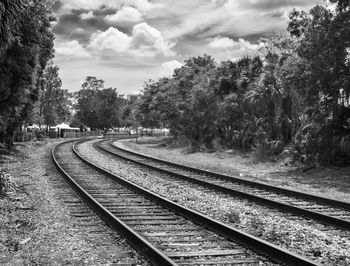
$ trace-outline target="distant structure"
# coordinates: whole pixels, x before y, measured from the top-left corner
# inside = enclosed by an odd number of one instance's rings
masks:
[[[136,100],[140,98],[141,96],[141,94],[127,94],[126,98],[128,99],[126,100]]]

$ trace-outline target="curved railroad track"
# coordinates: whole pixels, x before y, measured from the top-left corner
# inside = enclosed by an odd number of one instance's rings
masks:
[[[119,231],[134,248],[142,252],[155,265],[273,265],[278,262],[287,265],[318,265],[312,261],[250,235],[242,232],[215,220],[170,201],[100,168],[82,157],[75,148],[80,142],[69,141],[57,145],[52,151],[52,159],[67,181],[95,212],[111,227]]]
[[[104,140],[97,143],[97,146],[103,151],[132,162],[175,177],[180,178],[198,185],[228,194],[230,195],[248,199],[262,205],[266,205],[283,211],[302,216],[345,231],[344,234],[348,236],[350,229],[350,203],[330,199],[270,185],[259,182],[250,181],[239,178],[177,164],[151,157],[117,147],[109,141]]]

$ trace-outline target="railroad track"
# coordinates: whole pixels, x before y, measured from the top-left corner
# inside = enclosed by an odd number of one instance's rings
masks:
[[[80,143],[66,142],[57,145],[52,152],[52,156],[55,163],[68,182],[96,213],[112,228],[117,230],[138,250],[148,257],[153,265],[273,265],[280,263],[287,265],[318,265],[310,260],[235,229],[222,223],[170,201],[100,168],[81,157],[74,146]]]
[[[198,185],[228,194],[234,196],[250,200],[262,205],[269,206],[287,212],[305,217],[339,229],[344,230],[344,235],[348,236],[350,229],[350,203],[334,200],[274,186],[221,174],[199,169],[189,167],[147,156],[120,148],[107,141],[97,142],[97,146],[103,151],[132,162],[175,177],[180,178]]]

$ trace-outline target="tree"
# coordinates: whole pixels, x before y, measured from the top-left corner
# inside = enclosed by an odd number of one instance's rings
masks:
[[[112,128],[121,126],[121,112],[122,100],[118,96],[118,94],[115,88],[109,88],[103,89],[98,91],[96,97],[96,111],[98,119],[98,128],[106,130]]]
[[[297,50],[298,54],[306,64],[305,86],[302,91],[309,109],[306,114],[310,123],[307,127],[317,141],[310,142],[310,146],[305,149],[314,149],[310,156],[325,163],[334,162],[347,157],[345,153],[341,151],[343,146],[344,140],[349,133],[349,125],[347,121],[349,117],[348,112],[349,107],[340,103],[341,92],[348,99],[350,92],[350,85],[348,77],[350,76],[350,66],[347,62],[348,52],[350,45],[350,13],[348,1],[331,1],[337,5],[337,9],[333,11],[323,6],[316,5],[307,15],[305,12],[293,11],[290,16],[291,20],[288,30],[297,38],[299,45]]]
[[[117,127],[121,126],[121,110],[123,103],[122,99],[119,97],[115,88],[104,88],[104,81],[100,80],[95,77],[88,76],[85,81],[82,85],[82,89],[78,91],[75,95],[77,102],[76,106],[77,112],[76,116],[81,122],[90,127],[94,129],[96,128],[106,130],[110,128]]]
[[[47,126],[52,126],[57,124],[57,123],[66,121],[70,115],[70,108],[71,104],[70,99],[70,93],[67,92],[69,91],[61,89],[62,83],[58,73],[59,69],[57,66],[54,66],[52,61],[50,61],[45,70],[43,76],[41,80],[41,84],[42,88],[40,92],[38,113],[39,121],[39,126],[41,121]]]
[[[338,13],[339,12],[349,11],[350,3],[348,0],[330,0],[330,2],[336,4],[337,6]]]
[[[166,99],[166,95],[172,91],[168,86],[170,80],[167,78],[163,78],[156,82],[151,80],[147,83],[145,83],[144,87],[143,94],[140,99],[138,109],[136,113],[136,117],[142,126],[148,128],[156,128],[164,126],[169,121],[167,118],[167,110],[173,109],[171,103]]]
[[[0,0],[0,57],[7,48],[14,40],[14,35],[17,30],[19,25],[20,19],[19,19],[23,13],[26,6],[25,1],[21,0]]]
[[[172,78],[162,78],[156,82],[151,81],[145,84],[142,97],[141,97],[138,109],[138,118],[142,126],[149,127],[169,127],[173,135],[177,137],[182,137],[192,142],[193,146],[203,142],[210,146],[212,140],[215,136],[215,127],[212,114],[215,110],[215,102],[214,91],[210,84],[216,65],[213,58],[207,55],[187,59],[184,66],[175,70]]]
[[[77,103],[75,107],[77,111],[76,117],[83,123],[92,128],[98,128],[98,115],[96,112],[96,99],[97,91],[104,88],[104,80],[98,80],[96,77],[88,76],[85,81],[82,85],[82,89],[75,93],[75,97],[77,101]]]
[[[15,132],[20,126],[29,112],[31,111],[33,106],[38,99],[40,89],[39,82],[40,78],[48,60],[52,58],[53,54],[53,36],[51,23],[53,19],[50,7],[46,1],[32,0],[27,3],[27,7],[22,16],[18,17],[18,28],[12,33],[14,40],[5,52],[0,58],[0,96],[0,140],[10,146],[12,145],[13,139]]]
[[[216,142],[228,148],[236,148],[246,150],[254,149],[264,155],[277,154],[286,149],[297,159],[305,163],[350,163],[350,79],[350,2],[343,0],[331,0],[336,6],[336,10],[323,6],[317,5],[308,12],[293,10],[290,14],[290,19],[288,28],[289,34],[262,39],[261,57],[246,57],[233,61],[225,61],[217,66],[212,58],[207,55],[187,59],[182,67],[175,70],[171,78],[164,78],[146,83],[138,106],[137,117],[143,126],[167,126],[174,137],[189,140],[192,145],[212,147]]]
[[[335,14],[330,10],[325,7],[318,5],[311,9],[308,16],[299,12],[295,11],[291,13],[291,21],[299,21],[299,23],[294,23],[292,31],[290,24],[289,28],[290,32],[299,38],[300,44],[298,50],[298,55],[307,62],[309,67],[308,72],[309,74],[307,78],[308,84],[305,94],[307,100],[310,106],[320,103],[325,110],[324,119],[332,112],[332,122],[336,124],[339,122],[338,101],[340,89],[344,89],[348,96],[350,91],[348,77],[350,74],[350,66],[346,64],[347,50],[350,46],[350,10],[344,11],[345,5],[343,1],[332,1],[338,3],[338,8]],[[295,32],[300,32],[303,34],[295,34]]]
[[[130,100],[127,100],[123,98],[120,98],[121,104],[121,117],[122,125],[120,125],[129,129],[134,128],[136,132],[138,127],[139,126],[139,122],[137,118],[137,113],[138,99],[131,98]]]
[[[216,98],[218,107],[217,118],[216,122],[221,142],[224,146],[232,148],[237,148],[245,150],[249,150],[253,144],[256,131],[256,119],[251,110],[251,105],[245,104],[245,98],[247,94],[255,84],[260,77],[262,70],[262,63],[259,57],[249,58],[251,57],[247,57],[239,59],[235,62],[227,61],[222,62],[217,69],[217,73],[215,78],[218,82],[215,91]]]

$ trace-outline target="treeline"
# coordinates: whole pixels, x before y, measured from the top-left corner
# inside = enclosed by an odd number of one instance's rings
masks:
[[[104,88],[104,81],[88,76],[80,91],[74,94],[62,89],[57,67],[52,64],[54,37],[51,24],[54,20],[49,1],[29,0],[0,0],[0,142],[11,146],[15,133],[26,123],[51,126],[61,122],[71,122],[72,126],[106,129],[120,127],[168,127],[175,138],[188,141],[194,149],[205,147],[211,149],[227,148],[256,151],[267,156],[287,152],[297,160],[307,164],[346,164],[350,162],[350,109],[349,105],[350,73],[350,1],[330,0],[336,8],[318,5],[308,12],[292,10],[286,35],[277,35],[261,40],[260,56],[247,57],[234,61],[225,61],[217,64],[210,55],[189,58],[169,77],[146,83],[140,99],[127,100],[119,96],[115,88]]]
[[[37,103],[43,92],[43,87],[46,83],[43,79],[44,71],[49,60],[53,58],[53,45],[54,35],[52,32],[52,23],[55,19],[52,14],[49,1],[37,0],[0,0],[0,143],[5,144],[11,148],[16,131],[20,128],[24,121],[29,120]]]
[[[317,5],[308,12],[293,10],[290,14],[288,33],[262,40],[261,56],[243,58],[236,61],[225,61],[217,65],[211,57],[207,55],[187,59],[182,67],[175,70],[171,78],[164,78],[146,84],[137,109],[137,117],[144,127],[168,127],[175,138],[188,140],[194,148],[202,146],[209,148],[225,147],[246,150],[255,150],[267,156],[287,152],[297,160],[309,164],[346,164],[350,162],[350,111],[349,104],[350,78],[350,1],[333,1],[336,6],[335,10],[323,6]]]

